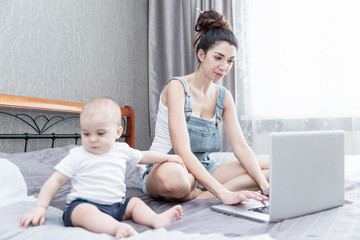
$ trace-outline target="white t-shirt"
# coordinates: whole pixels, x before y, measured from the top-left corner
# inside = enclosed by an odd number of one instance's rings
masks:
[[[125,173],[127,164],[133,164],[135,165],[140,162],[142,155],[140,151],[129,147],[126,143],[116,142],[111,150],[107,153],[100,155],[93,154],[86,151],[82,146],[76,147],[70,150],[69,154],[56,165],[55,169],[70,178],[71,178],[72,188],[70,193],[67,197],[67,204],[78,198],[84,198],[90,201],[102,204],[111,204],[122,201],[125,196],[126,187],[125,182]]]

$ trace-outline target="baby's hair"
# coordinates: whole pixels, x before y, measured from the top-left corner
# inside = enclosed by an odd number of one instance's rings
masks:
[[[85,114],[97,114],[101,111],[110,111],[111,115],[116,119],[118,127],[119,126],[121,126],[121,110],[119,106],[115,101],[110,98],[106,97],[95,97],[88,102],[84,105],[80,114],[80,118]]]
[[[214,45],[222,41],[225,41],[232,45],[234,45],[237,49],[238,43],[236,38],[229,23],[222,14],[213,9],[211,9],[200,14],[200,15],[195,26],[195,30],[197,33],[194,39],[193,48],[197,47],[196,48],[196,53],[200,49],[204,50],[205,53]]]

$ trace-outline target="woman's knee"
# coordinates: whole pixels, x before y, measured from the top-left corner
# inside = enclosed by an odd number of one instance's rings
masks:
[[[169,198],[181,198],[189,194],[193,187],[196,180],[192,180],[193,177],[180,165],[175,163],[166,163],[158,166],[150,172],[147,182],[147,187],[149,194],[155,191],[156,193],[162,197]]]

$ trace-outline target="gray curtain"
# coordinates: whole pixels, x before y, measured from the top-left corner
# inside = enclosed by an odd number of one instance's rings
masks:
[[[164,83],[172,77],[185,75],[195,71],[198,65],[195,52],[192,48],[192,42],[196,33],[194,29],[199,13],[196,9],[207,10],[214,9],[224,15],[231,25],[233,25],[233,0],[149,0],[149,37],[148,41],[149,85],[149,110],[151,138],[154,138],[154,129],[158,107],[159,97]],[[226,87],[235,96],[235,72],[233,68],[229,74],[219,83]],[[229,151],[230,147],[226,139],[224,131],[221,131],[223,140],[222,151]]]

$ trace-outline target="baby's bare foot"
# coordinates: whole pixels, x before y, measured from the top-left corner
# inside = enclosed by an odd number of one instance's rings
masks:
[[[153,227],[154,228],[160,228],[165,226],[178,220],[182,218],[182,206],[180,205],[175,205],[175,206],[166,211],[162,213],[157,215],[157,217],[154,222]]]
[[[133,227],[128,224],[122,223],[119,227],[116,233],[115,238],[118,239],[124,238],[135,235],[136,233],[137,235],[137,233]]]

